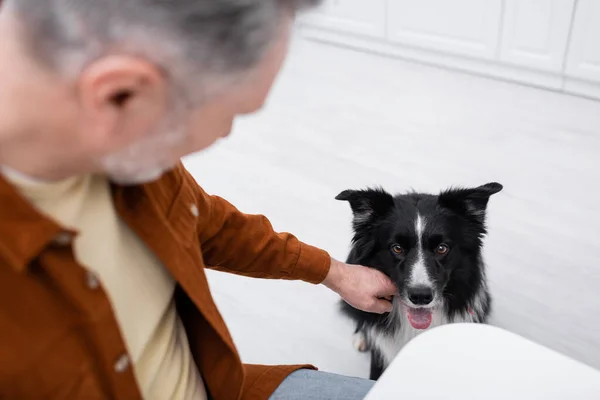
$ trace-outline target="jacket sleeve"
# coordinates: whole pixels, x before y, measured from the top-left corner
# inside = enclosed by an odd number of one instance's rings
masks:
[[[265,216],[244,214],[223,198],[209,195],[198,185],[189,173],[185,171],[185,179],[195,190],[198,207],[198,235],[205,263],[208,268],[256,278],[300,280],[316,284],[321,283],[329,271],[331,260],[329,254],[325,251],[301,242],[292,234],[275,232],[270,222]]]

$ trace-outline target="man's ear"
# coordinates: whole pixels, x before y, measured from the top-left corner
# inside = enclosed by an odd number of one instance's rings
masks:
[[[168,110],[168,83],[158,67],[147,61],[139,58],[119,55],[100,58],[84,69],[79,79],[77,88],[87,132],[97,143],[117,148],[130,143],[156,129]]]
[[[484,221],[487,206],[490,196],[499,192],[503,189],[503,185],[493,182],[474,188],[454,188],[443,192],[439,195],[438,202],[442,207],[448,208],[463,215],[474,217],[482,222]]]
[[[393,209],[394,205],[394,197],[381,188],[369,189],[362,190],[346,190],[337,195],[335,199],[349,202],[354,215],[354,226],[373,221],[378,217],[383,217]]]

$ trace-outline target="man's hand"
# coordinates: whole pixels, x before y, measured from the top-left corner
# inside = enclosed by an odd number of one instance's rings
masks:
[[[349,304],[355,308],[368,312],[381,314],[392,311],[392,303],[388,300],[399,291],[389,278],[384,274],[377,270],[359,265],[349,265],[336,260],[332,258],[330,270],[323,283],[326,286],[337,293]]]

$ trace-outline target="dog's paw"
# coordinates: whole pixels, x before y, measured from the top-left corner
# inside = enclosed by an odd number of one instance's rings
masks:
[[[353,345],[356,350],[360,352],[365,352],[369,350],[369,348],[365,337],[363,333],[362,332],[358,332],[353,335]]]

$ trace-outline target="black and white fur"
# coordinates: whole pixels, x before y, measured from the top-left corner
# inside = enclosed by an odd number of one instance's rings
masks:
[[[382,189],[346,190],[335,198],[349,202],[352,210],[354,235],[347,263],[368,266],[379,270],[391,278],[398,288],[399,294],[392,299],[393,311],[382,315],[360,311],[342,301],[342,312],[356,322],[355,347],[361,352],[371,351],[371,379],[377,379],[404,345],[426,329],[449,323],[463,322],[486,323],[491,307],[491,301],[486,282],[482,253],[483,239],[487,232],[485,222],[487,205],[490,196],[502,190],[500,183],[490,183],[476,188],[447,190],[438,195],[411,193],[393,196]],[[415,328],[408,318],[424,314],[430,317],[431,324],[426,328]]]

